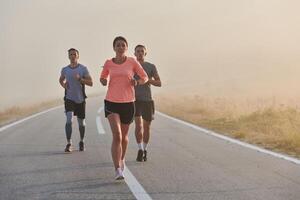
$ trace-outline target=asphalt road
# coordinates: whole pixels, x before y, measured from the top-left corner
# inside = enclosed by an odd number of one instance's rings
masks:
[[[137,151],[132,124],[130,131],[130,142],[127,153],[126,162],[128,172],[125,181],[114,181],[114,171],[110,153],[111,137],[110,129],[102,111],[98,113],[99,108],[103,107],[103,98],[98,97],[87,99],[87,105],[86,152],[78,152],[79,135],[76,118],[73,124],[73,142],[76,150],[70,154],[64,154],[64,148],[66,143],[64,129],[65,118],[63,107],[52,110],[7,128],[1,129],[0,134],[0,200],[13,199],[31,200],[36,199],[54,200],[59,199],[69,200],[90,199],[180,199],[228,200],[238,199],[245,200],[300,200],[300,165],[295,163],[242,146],[216,137],[173,120],[157,113],[152,126],[152,132],[151,143],[148,148],[148,162],[139,163],[135,161]],[[103,133],[99,135],[96,120],[99,115],[103,129]]]

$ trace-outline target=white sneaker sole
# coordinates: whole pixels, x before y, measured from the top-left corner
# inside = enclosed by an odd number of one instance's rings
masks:
[[[120,175],[119,175],[115,177],[115,180],[124,180],[124,176]]]

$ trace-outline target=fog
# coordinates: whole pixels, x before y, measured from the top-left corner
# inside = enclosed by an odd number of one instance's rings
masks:
[[[229,0],[225,1],[217,0],[208,1],[198,0],[177,1],[173,0],[158,1],[128,0],[113,0],[109,1],[93,0],[54,0],[50,1],[42,0],[0,0],[0,34],[1,84],[0,110],[16,105],[20,106],[63,97],[63,91],[58,82],[61,68],[69,64],[67,50],[71,47],[77,48],[80,52],[80,62],[88,67],[94,82],[94,86],[87,89],[88,94],[106,91],[104,87],[100,86],[98,78],[101,68],[105,60],[114,56],[112,45],[114,37],[121,35],[127,38],[129,45],[128,55],[133,56],[133,49],[136,44],[145,44],[148,50],[147,60],[157,65],[164,87],[155,89],[155,93],[189,93],[207,96],[232,96],[259,97],[275,96],[287,98],[292,97],[298,97],[300,93],[300,55],[300,16],[299,12],[300,2],[295,0]]]

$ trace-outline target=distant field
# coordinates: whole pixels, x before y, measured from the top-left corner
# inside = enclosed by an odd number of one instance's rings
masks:
[[[300,111],[297,105],[288,105],[277,102],[275,98],[268,99],[246,100],[242,101],[225,98],[212,98],[188,95],[189,96],[177,95],[161,96],[156,96],[156,106],[160,111],[175,117],[198,125],[222,134],[275,151],[285,153],[300,158]]]
[[[51,101],[47,101],[36,104],[30,105],[31,106],[16,107],[18,106],[11,107],[0,112],[0,126],[4,125],[8,123],[12,122],[30,115],[47,109],[58,105],[60,105],[64,102],[61,100],[53,100]]]
[[[26,106],[19,107],[17,106],[11,107],[4,110],[0,111],[0,126],[7,124],[35,113],[40,112],[47,109],[51,108],[58,105],[63,105],[63,101],[62,98],[54,100],[46,101],[39,103]],[[101,95],[98,93],[93,93],[95,94],[90,94],[87,96],[91,97],[95,97]]]

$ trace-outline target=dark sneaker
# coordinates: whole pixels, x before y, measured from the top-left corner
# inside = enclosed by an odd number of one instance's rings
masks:
[[[81,141],[79,143],[79,151],[85,151],[84,143],[85,142]]]
[[[137,156],[136,161],[141,162],[143,161],[143,150],[139,149],[141,150],[138,150],[138,152]]]
[[[147,161],[147,151],[145,149],[144,151],[143,154],[144,152],[143,160],[146,161]]]
[[[69,153],[72,152],[71,144],[67,144],[65,148],[65,152]]]

